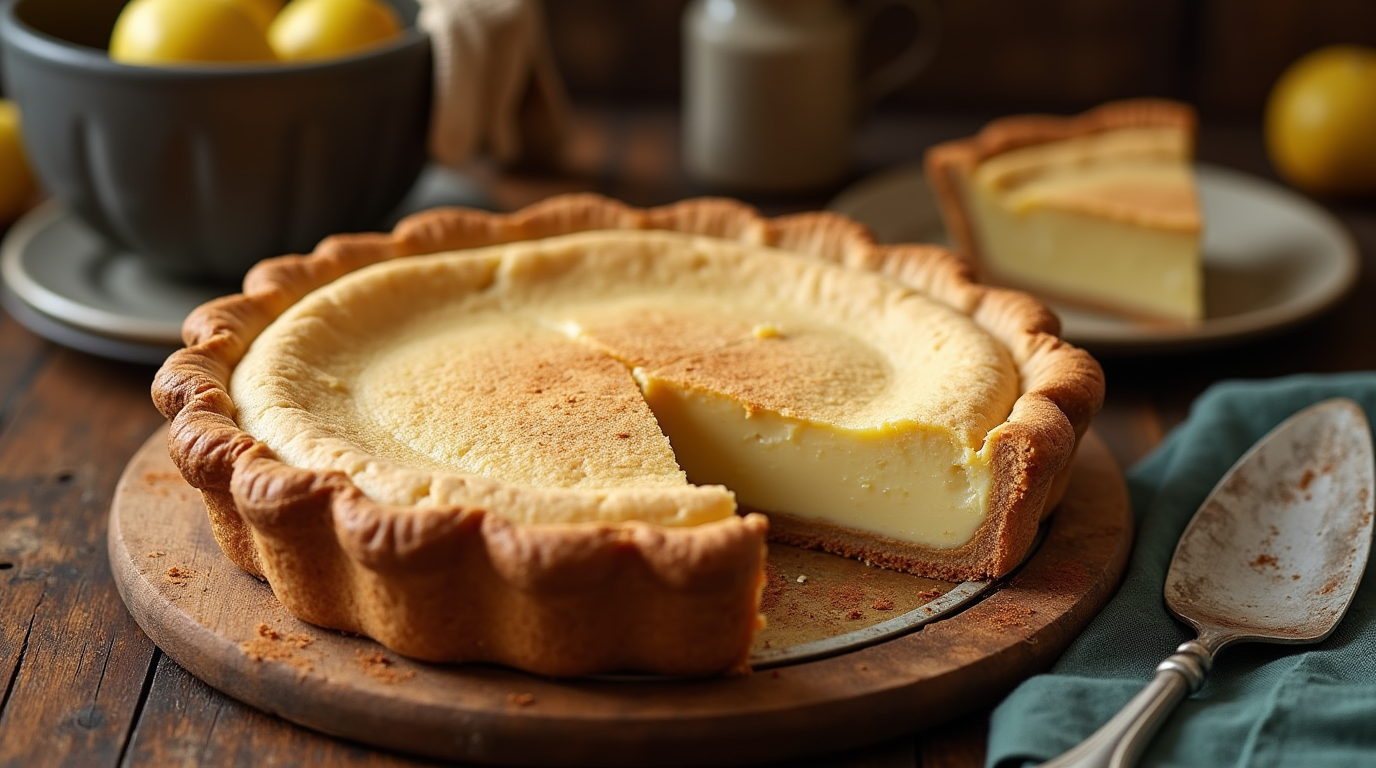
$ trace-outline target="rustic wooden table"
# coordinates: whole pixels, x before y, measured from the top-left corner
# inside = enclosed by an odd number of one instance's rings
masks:
[[[106,517],[117,479],[134,452],[163,421],[148,399],[152,368],[99,359],[51,344],[0,313],[0,691],[0,765],[398,765],[427,763],[315,734],[234,701],[190,676],[159,651],[133,622],[115,590],[105,552]],[[1102,360],[1108,377],[1108,401],[1095,426],[1124,468],[1145,455],[1187,412],[1192,399],[1215,380],[1376,368],[1376,202],[1329,205],[1357,239],[1364,267],[1358,287],[1335,309],[1309,323],[1258,340],[1203,352]],[[577,120],[570,173],[556,178],[511,176],[477,165],[473,174],[501,208],[515,208],[559,191],[594,190],[645,206],[706,192],[684,181],[677,160],[677,122],[672,109],[584,109]],[[816,757],[812,766],[976,766],[982,761],[985,712],[850,754]],[[856,176],[916,159],[932,141],[968,133],[986,116],[887,115],[871,121],[858,136]],[[1269,178],[1258,125],[1205,125],[1200,148],[1201,159]],[[828,196],[752,200],[768,213],[820,207]]]

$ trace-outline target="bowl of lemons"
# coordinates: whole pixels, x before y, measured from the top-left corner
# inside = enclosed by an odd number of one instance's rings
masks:
[[[326,234],[380,227],[409,190],[425,162],[431,75],[429,38],[415,27],[416,5],[410,0],[19,0],[7,4],[0,15],[5,93],[18,105],[30,162],[43,188],[104,238],[143,257],[151,267],[167,275],[196,280],[234,281],[262,257],[307,251]]]

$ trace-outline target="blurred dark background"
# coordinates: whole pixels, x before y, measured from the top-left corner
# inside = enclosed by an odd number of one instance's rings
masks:
[[[1033,109],[1077,111],[1110,99],[1137,96],[1171,97],[1194,103],[1207,119],[1259,119],[1268,91],[1283,69],[1300,55],[1330,42],[1376,45],[1376,0],[936,0],[943,18],[942,40],[937,54],[924,73],[881,106],[896,109]],[[592,102],[677,102],[680,78],[680,19],[686,0],[547,0],[546,8],[556,59],[574,100]],[[905,16],[895,11],[892,22],[880,25],[864,46],[869,65],[876,63],[906,40]]]

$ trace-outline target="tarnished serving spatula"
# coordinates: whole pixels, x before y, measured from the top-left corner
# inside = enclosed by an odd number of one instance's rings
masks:
[[[1349,399],[1330,399],[1305,409],[1275,428],[1244,454],[1211,492],[1180,537],[1163,589],[1168,609],[1196,629],[1197,638],[1182,645],[1158,666],[1153,680],[1113,718],[1081,744],[1044,765],[1058,768],[1133,765],[1174,706],[1188,693],[1198,690],[1218,651],[1235,643],[1249,641],[1295,644],[1318,642],[1329,636],[1348,609],[1366,565],[1371,542],[1376,481],[1370,428],[1362,409]]]

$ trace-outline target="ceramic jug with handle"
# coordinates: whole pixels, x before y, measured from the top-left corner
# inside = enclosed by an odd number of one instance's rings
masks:
[[[853,9],[838,0],[694,0],[686,8],[683,23],[684,69],[684,163],[689,174],[700,181],[728,188],[763,191],[794,191],[818,188],[839,180],[848,169],[852,128],[862,111],[915,76],[926,64],[934,50],[938,16],[929,0],[868,0]],[[861,32],[882,12],[895,6],[908,10],[915,18],[915,31],[907,46],[884,66],[863,78],[857,73]]]

